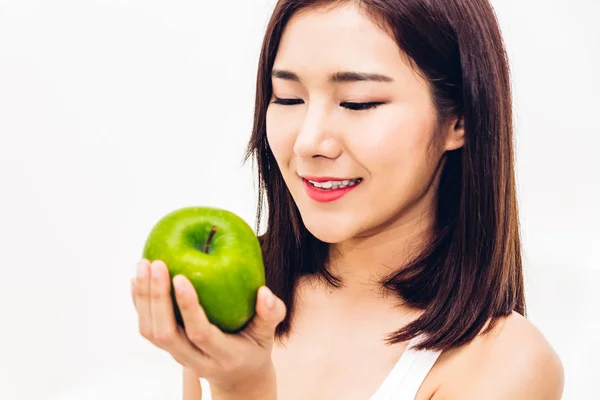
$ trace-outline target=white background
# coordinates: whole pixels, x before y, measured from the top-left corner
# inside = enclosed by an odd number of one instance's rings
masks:
[[[257,61],[260,45],[273,0],[206,1],[202,0],[0,0],[0,399],[180,399],[180,369],[169,356],[145,342],[137,332],[136,317],[129,297],[129,283],[148,231],[158,219],[171,210],[188,205],[210,205],[231,209],[255,226],[256,188],[251,162],[242,167],[241,160],[251,130]],[[596,386],[600,376],[600,255],[599,115],[600,111],[600,0],[495,0],[495,4],[510,55],[514,88],[518,182],[531,320],[543,331],[562,357],[567,377],[564,400],[600,399]]]

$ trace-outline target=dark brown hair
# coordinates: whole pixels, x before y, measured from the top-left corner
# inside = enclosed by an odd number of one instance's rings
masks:
[[[399,266],[396,272],[382,281],[383,287],[392,289],[410,305],[423,311],[419,318],[389,335],[388,343],[398,343],[425,332],[427,339],[418,348],[444,349],[460,346],[477,336],[489,320],[485,333],[494,326],[498,318],[509,314],[514,310],[525,316],[525,305],[513,155],[512,101],[507,56],[494,10],[487,0],[363,0],[353,2],[395,39],[400,49],[406,54],[416,70],[428,80],[439,122],[454,116],[462,116],[466,135],[464,147],[447,153],[438,189],[435,233],[425,250],[407,265]],[[267,229],[259,238],[263,249],[267,284],[286,304],[289,313],[276,331],[278,339],[289,333],[294,312],[294,290],[301,274],[315,274],[336,288],[343,283],[326,269],[329,245],[315,238],[305,227],[268,145],[266,134],[266,111],[272,95],[271,71],[283,30],[290,17],[299,10],[320,6],[335,6],[345,1],[317,0],[280,0],[276,5],[266,31],[259,60],[253,132],[243,161],[252,157],[258,166],[259,186],[257,231],[261,224],[261,212],[266,198],[268,209]]]

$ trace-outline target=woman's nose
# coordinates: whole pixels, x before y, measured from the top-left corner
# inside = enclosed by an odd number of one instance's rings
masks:
[[[294,146],[294,153],[300,157],[311,158],[320,156],[332,159],[338,158],[342,150],[336,134],[331,120],[326,113],[322,111],[307,113],[306,117],[298,132]]]

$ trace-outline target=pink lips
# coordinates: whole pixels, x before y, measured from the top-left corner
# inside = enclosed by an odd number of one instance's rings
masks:
[[[331,202],[336,200],[342,197],[349,192],[358,186],[360,182],[352,186],[344,188],[338,189],[325,189],[317,188],[307,181],[309,180],[317,182],[338,181],[346,180],[347,178],[319,177],[302,177],[305,190],[308,196],[312,199],[318,202]]]

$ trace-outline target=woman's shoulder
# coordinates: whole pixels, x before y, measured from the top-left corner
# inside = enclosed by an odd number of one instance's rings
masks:
[[[562,364],[557,354],[548,341],[535,325],[516,311],[500,319],[490,332],[480,335],[466,346],[443,353],[439,361],[439,388],[433,399],[442,398],[478,399],[485,398],[508,398],[516,400],[523,399],[533,400],[540,399],[548,400],[561,398],[564,384],[564,373]]]

